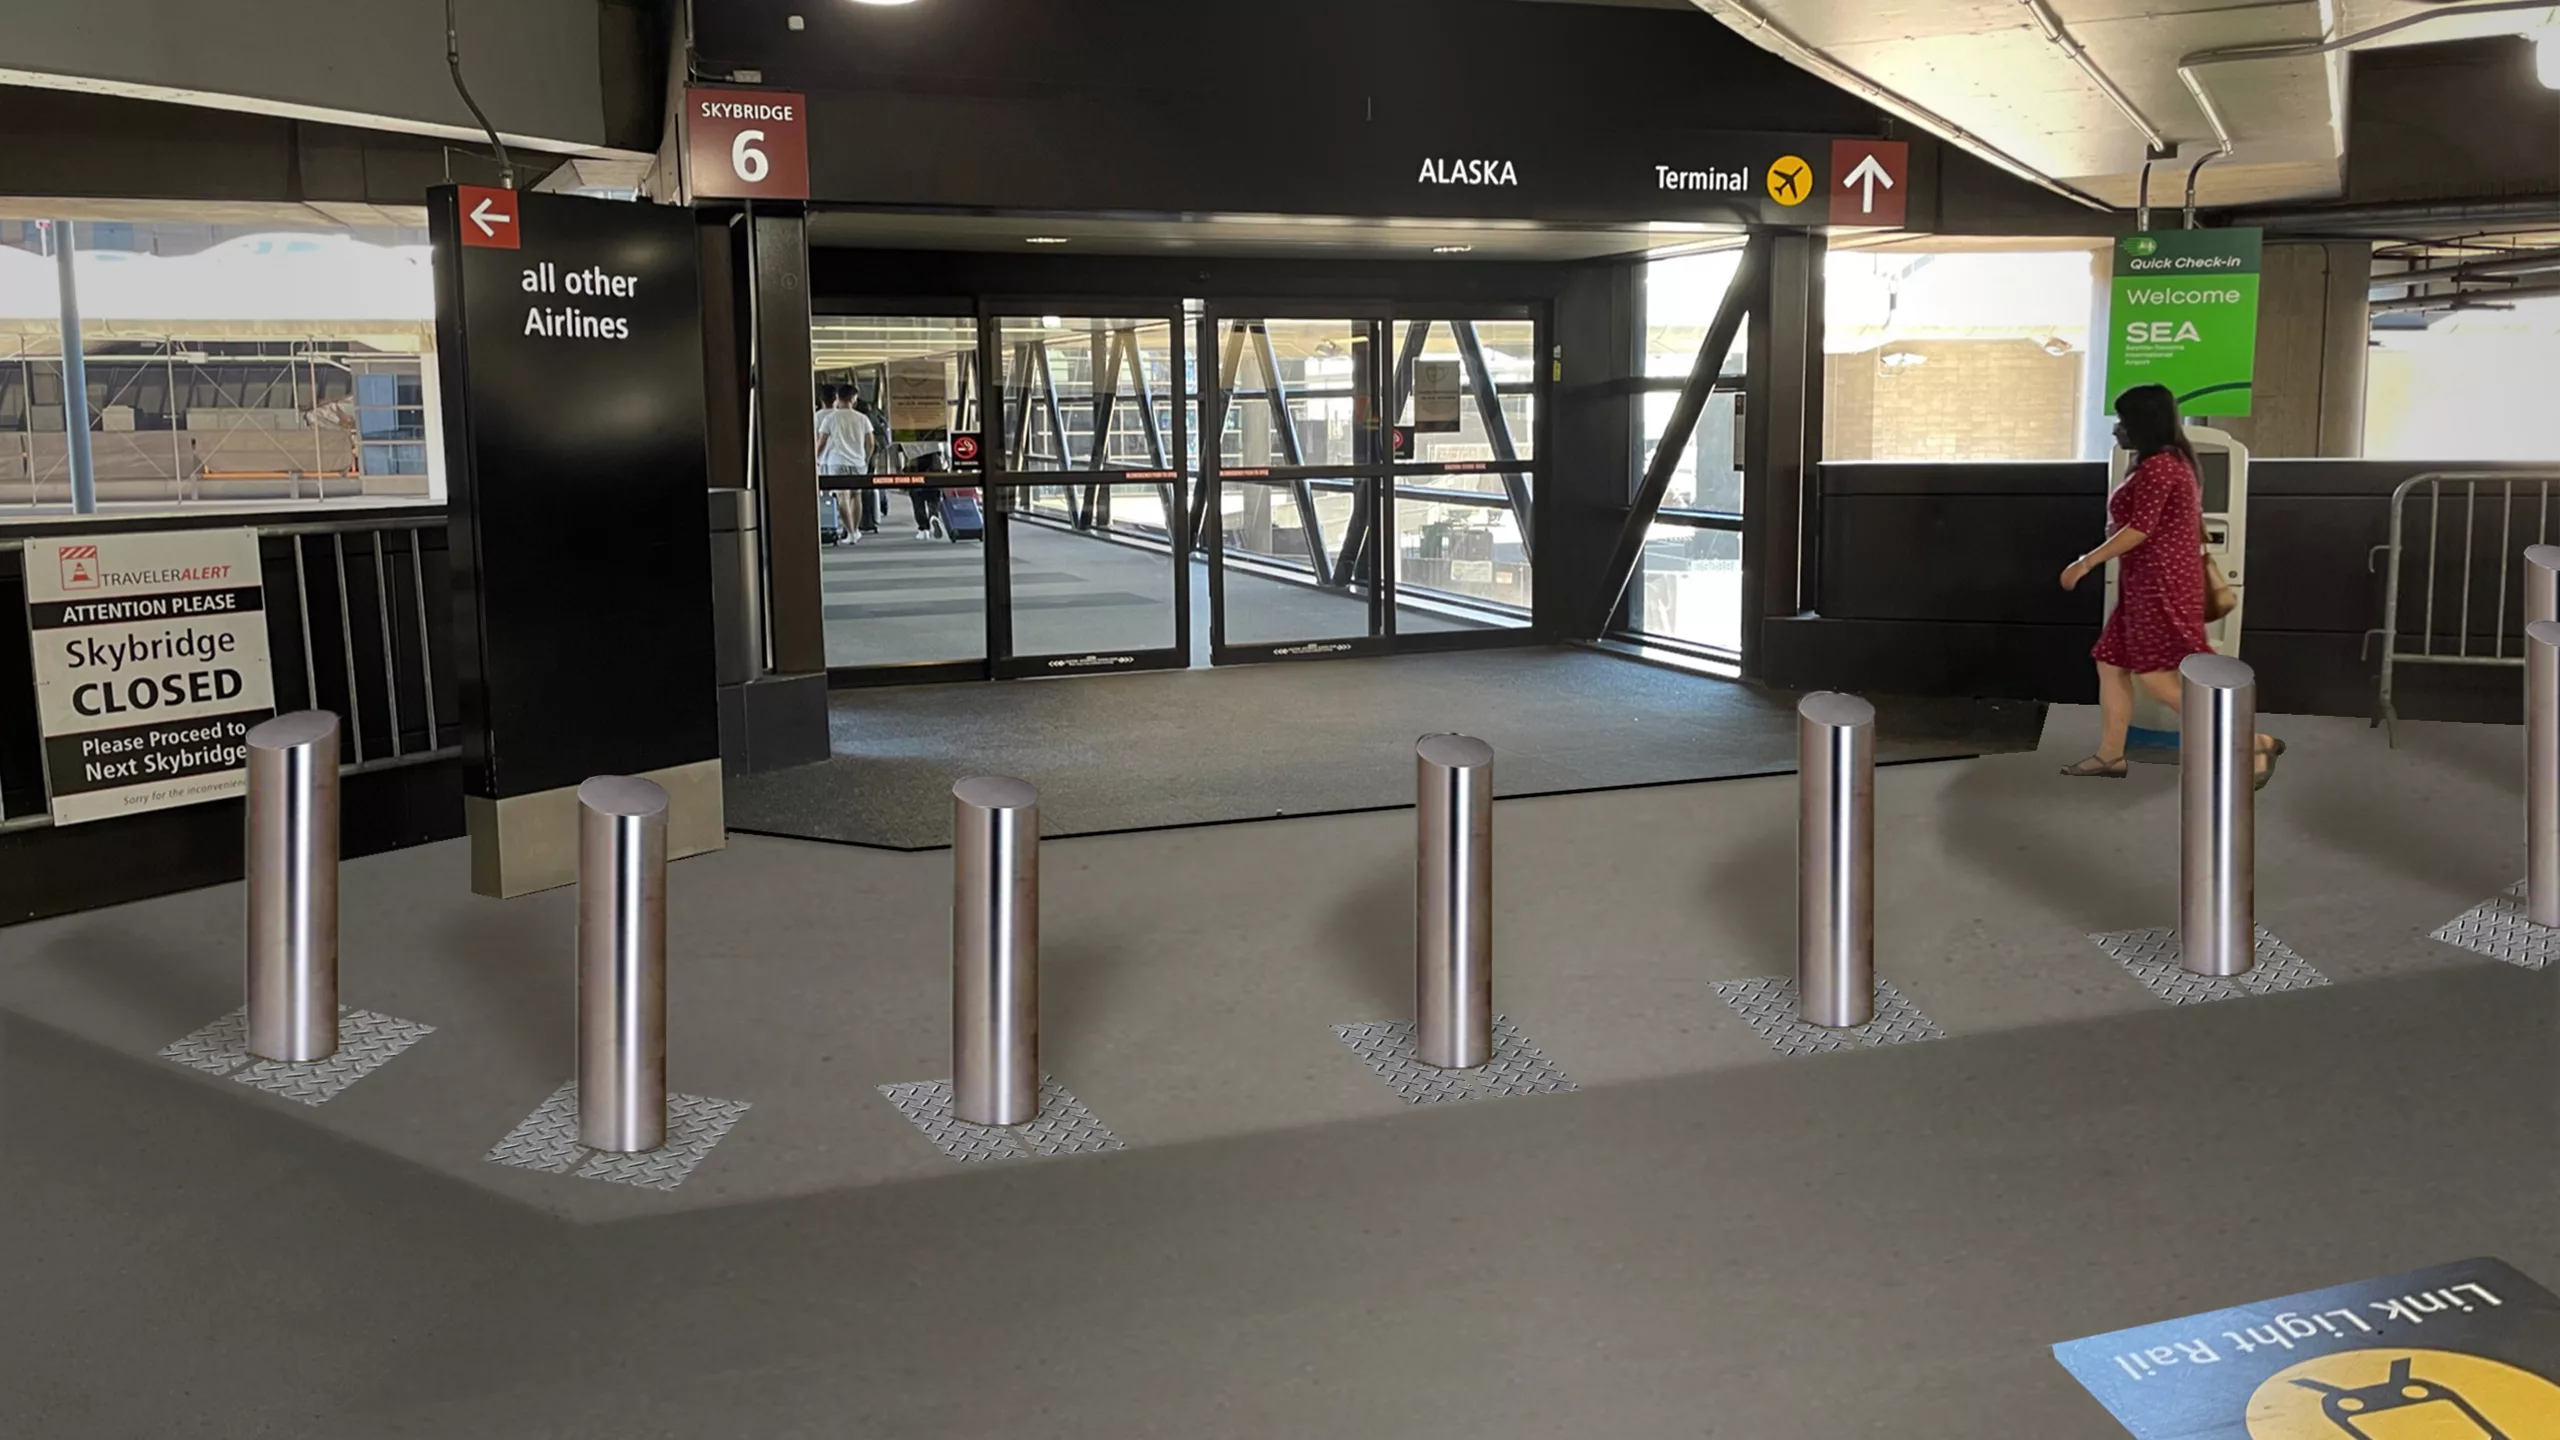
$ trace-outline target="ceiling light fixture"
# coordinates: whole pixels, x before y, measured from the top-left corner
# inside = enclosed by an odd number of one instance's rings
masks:
[[[854,3],[877,6],[893,6],[913,3],[913,0],[854,0]]]
[[[1471,244],[1447,244],[1432,247],[1432,253],[1439,254],[1458,254],[1471,252],[1475,247]]]
[[[2560,26],[2535,31],[2532,37],[2535,43],[2537,77],[2544,87],[2560,91]]]
[[[1061,245],[1070,243],[1070,237],[1043,235],[1026,236],[1024,242],[1037,245]],[[863,0],[863,3],[869,3],[869,0]]]

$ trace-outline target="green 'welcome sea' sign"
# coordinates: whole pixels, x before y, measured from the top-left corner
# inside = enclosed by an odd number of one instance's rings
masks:
[[[2263,233],[2255,228],[2149,232],[2122,237],[2116,245],[2110,323],[2108,390],[2110,398],[2140,384],[2163,384],[2179,397],[2182,412],[2189,416],[2244,416],[2251,413]]]

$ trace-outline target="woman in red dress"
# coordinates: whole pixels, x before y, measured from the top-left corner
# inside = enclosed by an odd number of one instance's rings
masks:
[[[2161,385],[2129,389],[2117,401],[2116,443],[2137,455],[2137,465],[2109,500],[2111,531],[2103,545],[2073,561],[2060,578],[2066,592],[2111,560],[2121,560],[2117,602],[2094,649],[2104,723],[2098,751],[2062,772],[2075,777],[2123,778],[2127,772],[2125,749],[2136,684],[2174,711],[2180,702],[2179,665],[2190,655],[2213,653],[2206,632],[2201,500],[2194,452],[2184,435],[2174,395]],[[2266,784],[2284,744],[2261,733],[2255,737],[2257,786]]]

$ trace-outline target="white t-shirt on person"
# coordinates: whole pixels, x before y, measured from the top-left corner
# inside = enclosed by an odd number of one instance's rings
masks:
[[[831,408],[819,412],[816,421],[816,437],[819,445],[818,468],[822,475],[868,475],[871,446],[871,428],[866,417],[853,409]]]

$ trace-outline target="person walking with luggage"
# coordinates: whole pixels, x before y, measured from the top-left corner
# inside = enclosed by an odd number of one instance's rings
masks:
[[[851,544],[858,538],[859,514],[854,505],[858,498],[867,500],[868,491],[842,484],[830,485],[825,482],[868,476],[871,432],[868,421],[852,408],[850,387],[829,387],[829,404],[816,414],[816,438],[821,488],[832,492],[837,507],[840,543]]]
[[[939,488],[920,485],[909,490],[918,539],[931,540],[938,522],[942,493]],[[939,453],[929,451],[917,459],[915,469],[920,474],[940,474],[946,469]]]
[[[858,387],[847,387],[848,404],[865,432],[866,454],[866,473],[883,473],[891,470],[893,453],[885,420],[877,413],[868,397],[860,394]],[[887,512],[888,497],[875,488],[862,494],[861,529],[865,534],[876,534]]]
[[[2062,772],[2077,778],[2122,778],[2128,773],[2125,750],[2137,686],[2174,711],[2181,700],[2180,664],[2190,655],[2213,653],[2205,632],[2207,584],[2203,547],[2202,502],[2195,453],[2186,438],[2175,397],[2165,386],[2145,385],[2128,390],[2116,400],[2116,442],[2137,457],[2134,469],[2109,499],[2110,533],[2102,545],[2071,562],[2060,577],[2067,592],[2110,561],[2120,561],[2117,603],[2093,649],[2103,718],[2097,751]],[[2286,746],[2264,733],[2255,736],[2255,786],[2264,788]]]

